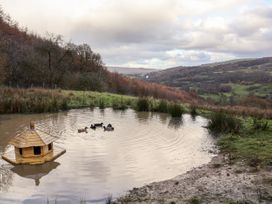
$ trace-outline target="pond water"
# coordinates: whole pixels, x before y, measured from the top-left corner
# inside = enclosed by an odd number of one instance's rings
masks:
[[[120,111],[115,111],[111,109],[99,110],[81,109],[52,114],[10,115],[0,115],[0,153],[11,147],[7,146],[9,141],[17,131],[29,125],[30,120],[34,120],[37,128],[59,136],[56,144],[66,149],[66,153],[54,161],[42,165],[28,166],[18,166],[14,167],[1,159],[0,164],[0,203],[55,203],[55,199],[60,203],[79,203],[82,199],[89,203],[104,203],[106,198],[110,195],[117,197],[123,194],[129,189],[153,182],[172,178],[189,170],[209,162],[214,155],[208,152],[214,147],[214,140],[204,127],[207,123],[207,119],[199,116],[195,118],[185,114],[182,119],[173,119],[166,114],[157,114],[142,112],[136,112],[132,110]],[[87,133],[78,133],[77,129],[99,122],[110,123],[116,128],[113,132],[105,132],[101,129],[89,129]]]

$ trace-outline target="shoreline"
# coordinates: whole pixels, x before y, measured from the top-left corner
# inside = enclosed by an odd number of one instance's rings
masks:
[[[219,153],[217,156],[213,157],[209,163],[193,169],[183,174],[168,180],[152,183],[138,188],[134,188],[125,195],[117,199],[114,203],[166,203],[177,204],[190,203],[194,204],[203,203],[211,204],[224,203],[239,203],[243,204],[250,203],[272,203],[272,166],[265,168],[251,167],[247,165],[242,161],[234,163],[227,154]]]

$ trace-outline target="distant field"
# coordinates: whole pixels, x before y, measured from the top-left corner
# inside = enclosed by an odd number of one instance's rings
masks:
[[[160,83],[185,90],[195,91],[199,95],[206,99],[208,98],[215,101],[227,101],[231,102],[235,97],[236,101],[247,96],[254,96],[266,99],[272,99],[272,57],[266,57],[268,58],[250,59],[240,60],[196,66],[190,67],[180,67],[172,68],[148,74],[148,80],[145,76],[142,79],[152,82]]]
[[[225,93],[223,92],[215,94],[216,93],[206,93],[200,94],[200,96],[206,99],[211,99],[217,102],[221,101],[219,100],[224,100],[223,98],[225,98],[225,100],[229,101],[232,99],[230,98],[236,98],[236,100],[241,99],[242,99],[245,97],[253,95],[262,98],[267,98],[271,99],[271,96],[272,84],[263,85],[261,84],[246,85],[231,83],[227,83],[222,85],[230,86],[232,89],[232,91],[228,93]]]

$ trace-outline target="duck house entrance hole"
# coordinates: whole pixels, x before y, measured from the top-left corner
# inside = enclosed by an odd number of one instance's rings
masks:
[[[40,155],[41,153],[41,147],[37,146],[34,146],[33,150],[34,148],[34,155]]]

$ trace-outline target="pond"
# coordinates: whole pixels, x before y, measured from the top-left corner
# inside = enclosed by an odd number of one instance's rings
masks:
[[[17,131],[29,125],[30,120],[34,120],[37,128],[59,136],[59,140],[55,141],[57,145],[66,149],[66,153],[54,161],[42,165],[28,166],[18,166],[14,167],[1,159],[0,164],[0,203],[55,203],[55,199],[59,203],[79,203],[82,199],[89,203],[105,203],[105,199],[110,195],[114,198],[124,194],[127,190],[153,182],[172,178],[194,168],[209,162],[214,155],[210,153],[214,146],[213,138],[203,126],[207,125],[207,120],[199,115],[195,119],[186,114],[180,119],[174,119],[165,114],[139,112],[129,109],[125,111],[115,111],[111,109],[100,110],[81,109],[51,114],[44,114],[0,115],[0,153],[11,147],[7,146],[10,139],[15,135]],[[103,128],[94,130],[88,128],[88,133],[78,133],[78,129],[98,122],[111,123],[116,129],[112,132],[104,132]]]

